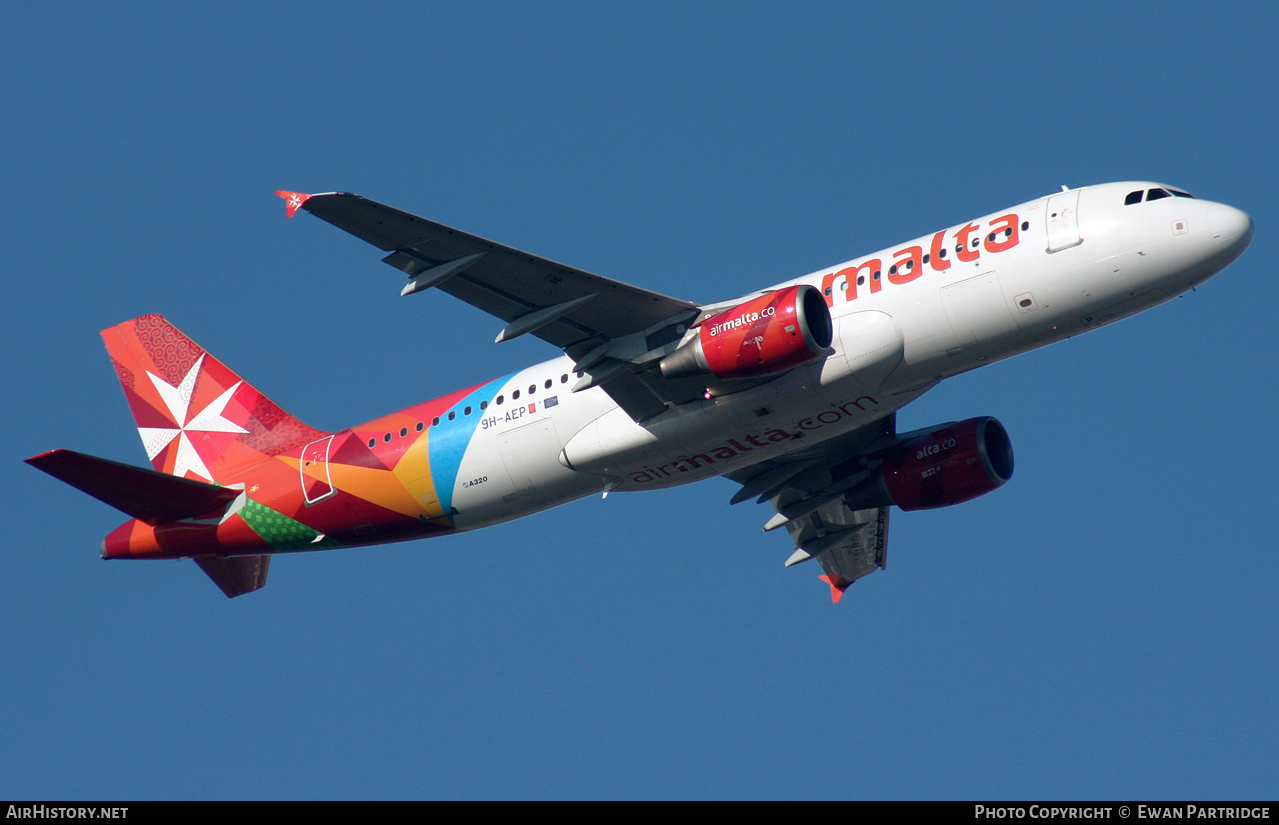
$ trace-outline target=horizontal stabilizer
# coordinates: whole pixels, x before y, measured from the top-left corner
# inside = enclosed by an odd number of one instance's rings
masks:
[[[265,585],[271,558],[268,554],[230,558],[210,557],[198,557],[194,560],[199,566],[230,599],[258,589]]]
[[[204,515],[219,509],[235,499],[242,491],[174,476],[68,450],[55,450],[25,460],[31,465],[141,521],[156,524]]]

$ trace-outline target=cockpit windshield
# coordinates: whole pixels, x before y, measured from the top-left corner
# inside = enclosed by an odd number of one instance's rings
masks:
[[[1143,199],[1147,202],[1172,197],[1195,199],[1193,195],[1185,191],[1169,188],[1153,188],[1149,190],[1137,190],[1129,193],[1125,198],[1124,205],[1131,205],[1141,203]]]

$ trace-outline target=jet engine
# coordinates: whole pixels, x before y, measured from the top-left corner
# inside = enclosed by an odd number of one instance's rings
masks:
[[[881,470],[854,489],[846,499],[851,510],[895,504],[903,510],[933,509],[969,501],[1001,486],[1011,478],[1014,466],[1013,450],[1005,428],[993,417],[980,417],[936,427],[901,442],[886,451]]]
[[[739,379],[776,374],[820,357],[829,351],[833,335],[833,326],[829,310],[819,290],[810,285],[796,285],[764,294],[704,320],[695,336],[661,361],[660,368],[664,377],[673,378],[709,373],[720,379]]]

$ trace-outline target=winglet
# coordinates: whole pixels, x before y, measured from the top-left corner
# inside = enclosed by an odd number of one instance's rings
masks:
[[[830,586],[831,590],[832,603],[837,605],[851,582],[845,581],[841,578],[828,575],[823,575],[818,578],[825,582]]]
[[[282,190],[278,190],[274,193],[286,201],[286,218],[292,218],[296,212],[312,196],[307,194]]]

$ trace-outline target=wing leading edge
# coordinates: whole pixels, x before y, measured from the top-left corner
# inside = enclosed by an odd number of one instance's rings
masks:
[[[641,381],[637,373],[654,371],[656,362],[702,312],[698,305],[556,263],[413,215],[351,193],[333,193],[310,195],[281,191],[290,215],[300,208],[389,253],[382,261],[404,272],[409,280],[402,295],[435,287],[507,322],[497,342],[529,333],[566,351],[584,375],[576,390],[599,384],[638,421],[665,410],[665,402],[682,400],[683,388],[666,388],[661,382]]]

